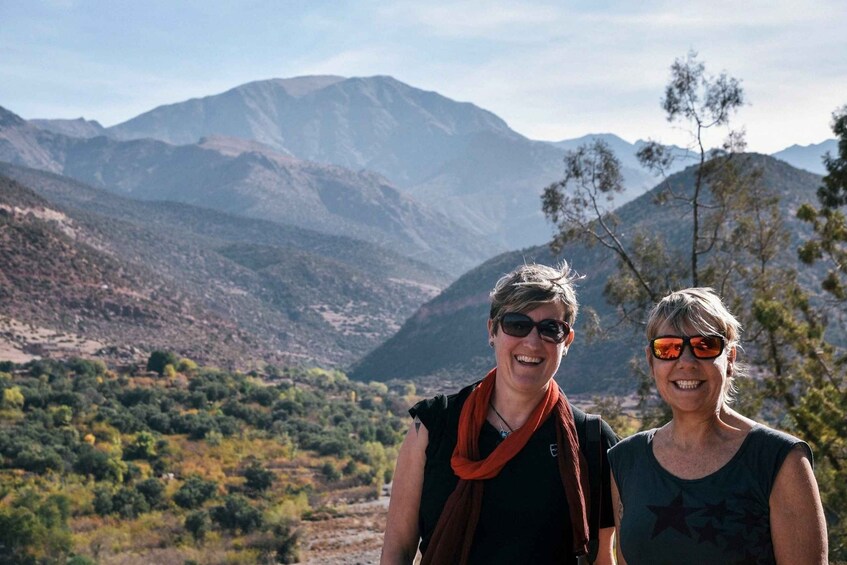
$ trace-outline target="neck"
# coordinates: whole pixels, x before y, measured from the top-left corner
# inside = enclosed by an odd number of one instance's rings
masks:
[[[495,386],[491,399],[492,404],[501,417],[505,419],[509,426],[515,430],[523,426],[529,417],[548,392],[548,386],[555,386],[552,381],[547,386],[538,393],[525,396],[512,394]]]
[[[725,418],[724,407],[709,415],[696,414],[674,414],[673,418],[665,427],[670,440],[676,445],[683,447],[694,447],[706,444],[717,438],[724,438],[728,434],[739,431],[739,424],[732,418]]]

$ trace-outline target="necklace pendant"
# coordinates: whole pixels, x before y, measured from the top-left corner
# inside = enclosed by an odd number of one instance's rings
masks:
[[[506,439],[511,433],[512,432],[502,429],[499,431],[501,438],[502,439]]]

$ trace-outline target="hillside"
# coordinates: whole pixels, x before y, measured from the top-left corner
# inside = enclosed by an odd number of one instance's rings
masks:
[[[364,380],[414,379],[429,382],[468,382],[481,376],[493,363],[493,357],[487,343],[486,323],[488,312],[488,293],[498,278],[523,262],[536,261],[548,264],[564,257],[579,272],[586,276],[577,289],[581,306],[595,309],[607,330],[615,319],[603,296],[604,285],[616,268],[615,260],[599,246],[588,248],[582,245],[570,244],[565,246],[559,257],[553,257],[546,245],[503,254],[486,262],[463,276],[418,310],[395,335],[356,364],[350,376]],[[636,384],[628,361],[643,348],[641,337],[626,330],[613,331],[602,340],[592,342],[588,339],[584,320],[578,319],[575,326],[576,340],[557,375],[557,380],[572,393],[631,392]],[[762,181],[780,194],[784,221],[792,234],[793,241],[782,250],[783,261],[796,263],[796,249],[801,237],[809,228],[794,217],[801,202],[813,201],[821,177],[791,167],[785,163],[766,156],[750,154],[745,166],[762,170]],[[617,210],[621,221],[617,234],[627,243],[640,230],[668,235],[682,249],[686,244],[687,218],[682,217],[669,205],[664,213],[657,214],[652,191]],[[672,181],[681,187],[692,187],[694,167],[674,175]],[[821,273],[814,269],[803,269],[801,275],[810,287]]]
[[[234,373],[181,361],[179,371],[167,377],[130,371],[116,372],[100,362],[72,359],[66,362],[0,363],[0,477],[4,500],[0,508],[0,563],[62,563],[114,565],[145,565],[151,563],[328,563],[357,551],[378,551],[384,524],[384,511],[361,514],[362,502],[378,498],[383,484],[391,480],[397,448],[406,424],[405,407],[409,401],[383,386],[350,382],[341,373],[317,370]],[[343,546],[334,545],[330,532],[343,528],[347,535]]]
[[[495,252],[497,248],[455,222],[402,194],[384,178],[367,171],[355,172],[335,166],[307,162],[255,147],[238,147],[238,143],[206,139],[201,144],[178,146],[150,139],[122,142],[103,137],[75,138],[38,129],[0,107],[0,160],[62,174],[103,189],[137,199],[176,201],[254,218],[270,220],[332,234],[357,238],[386,247],[398,253],[424,261],[457,275]]]
[[[3,313],[18,321],[93,340],[109,346],[172,349],[203,362],[234,366],[258,362],[311,362],[344,366],[390,335],[414,309],[444,285],[448,276],[429,267],[356,240],[169,203],[132,201],[56,175],[5,165],[0,170],[23,184],[0,176],[4,189],[0,201],[7,209],[22,208],[28,201],[39,202],[38,217],[19,212],[5,220],[11,227],[1,249],[11,266],[4,284]]]

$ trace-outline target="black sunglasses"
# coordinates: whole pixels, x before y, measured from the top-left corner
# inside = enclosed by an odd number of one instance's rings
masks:
[[[571,330],[570,326],[567,322],[551,319],[545,319],[535,323],[530,317],[525,314],[519,313],[506,313],[500,316],[500,325],[504,333],[510,336],[517,337],[525,337],[530,334],[533,328],[537,328],[540,336],[542,340],[559,344],[565,341]]]
[[[721,355],[725,346],[725,341],[723,337],[718,335],[698,336],[685,336],[663,335],[650,340],[650,348],[654,357],[661,360],[675,360],[680,358],[685,346],[689,346],[692,353],[697,359],[714,359]]]

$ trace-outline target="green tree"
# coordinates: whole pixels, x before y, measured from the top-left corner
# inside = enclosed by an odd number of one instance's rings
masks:
[[[825,262],[828,272],[821,286],[827,297],[817,301],[817,307],[806,297],[800,304],[804,316],[789,327],[802,339],[797,339],[799,358],[789,367],[802,385],[784,386],[782,392],[790,402],[790,415],[799,427],[814,437],[813,447],[824,456],[819,458],[816,470],[829,520],[830,555],[833,560],[847,560],[847,448],[847,349],[842,342],[840,347],[826,339],[827,321],[842,329],[847,327],[847,206],[847,105],[833,114],[833,130],[838,140],[838,155],[827,154],[824,161],[828,173],[817,193],[818,208],[809,202],[799,209],[797,216],[813,225],[814,235],[799,248],[799,258],[805,263]]]
[[[188,478],[173,495],[174,502],[181,507],[188,509],[193,509],[200,506],[215,495],[217,491],[217,484],[212,481],[208,481],[198,476],[193,475]]]
[[[210,529],[210,522],[208,513],[199,509],[198,511],[192,511],[186,516],[184,524],[185,528],[197,542],[204,540]]]
[[[160,376],[164,374],[167,365],[175,366],[179,364],[179,357],[171,351],[153,350],[150,355],[147,362],[146,369],[149,371],[156,371]]]
[[[245,480],[245,486],[248,490],[255,493],[262,493],[269,489],[273,484],[275,477],[273,472],[264,468],[258,461],[254,461],[246,467],[243,473]]]
[[[638,157],[643,165],[665,179],[655,196],[655,202],[680,218],[686,217],[691,221],[689,233],[678,233],[678,241],[669,241],[652,232],[621,233],[619,220],[612,208],[615,196],[624,190],[619,160],[604,142],[597,141],[565,154],[565,178],[545,188],[542,198],[542,210],[557,229],[552,245],[557,252],[565,243],[577,241],[589,246],[600,245],[613,254],[619,262],[618,276],[609,279],[604,290],[607,300],[618,309],[622,319],[638,324],[642,321],[646,310],[670,289],[682,286],[697,286],[719,282],[714,265],[703,264],[706,259],[727,247],[733,220],[745,212],[737,198],[755,179],[741,175],[735,161],[736,152],[744,147],[743,133],[730,127],[730,118],[743,104],[744,94],[739,81],[722,73],[716,77],[709,75],[695,53],[691,52],[683,59],[677,59],[671,67],[671,77],[661,104],[670,123],[681,123],[691,136],[691,148],[698,162],[691,185],[680,185],[666,175],[670,166],[679,156],[657,141],[649,141],[639,152]],[[714,128],[725,133],[722,150],[707,150],[707,136]],[[687,242],[688,251],[678,242]]]
[[[135,438],[124,451],[124,459],[129,460],[139,459],[150,460],[154,459],[157,454],[156,449],[157,441],[154,435],[149,432],[143,431],[137,434]]]
[[[23,408],[25,399],[23,394],[18,386],[13,386],[3,390],[2,399],[2,407],[15,410],[19,410]]]
[[[212,520],[218,524],[221,528],[234,532],[239,531],[246,534],[261,528],[263,522],[262,513],[256,508],[251,506],[247,498],[239,495],[228,495],[223,500],[223,504],[212,508],[210,512]]]

